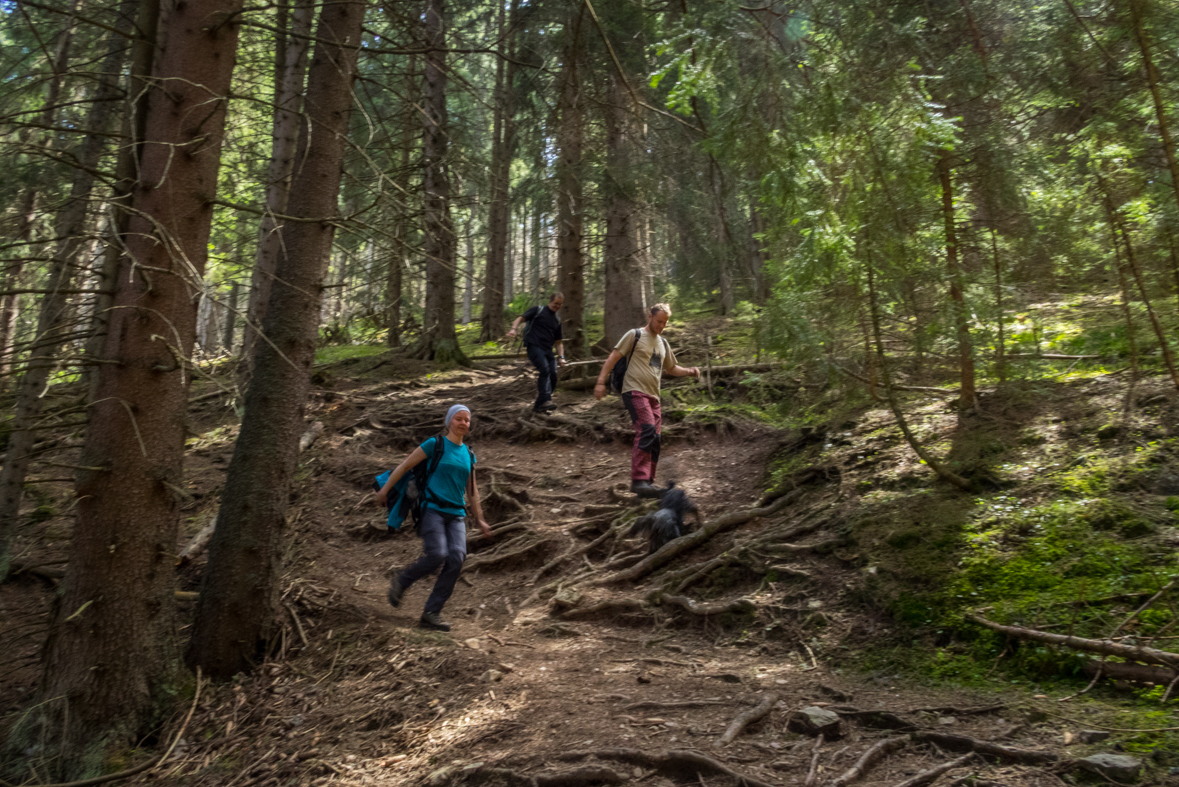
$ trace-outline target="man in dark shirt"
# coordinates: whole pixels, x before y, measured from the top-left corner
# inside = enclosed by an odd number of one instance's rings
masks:
[[[511,328],[505,336],[514,338],[521,323],[526,321],[530,324],[523,341],[529,360],[539,370],[538,395],[533,407],[534,412],[549,412],[557,407],[550,399],[557,383],[558,365],[565,365],[561,322],[557,314],[563,305],[563,293],[553,293],[547,306],[534,306],[515,319]],[[556,358],[552,351],[556,347]]]

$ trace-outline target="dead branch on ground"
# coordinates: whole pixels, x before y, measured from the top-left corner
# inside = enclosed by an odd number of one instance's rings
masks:
[[[976,755],[972,752],[963,756],[921,772],[894,786],[898,787],[923,787],[931,783],[945,773],[956,768],[963,766]]]
[[[767,716],[772,710],[779,698],[776,692],[767,692],[756,707],[738,714],[731,723],[723,735],[713,744],[718,747],[727,746],[747,727]]]
[[[979,615],[967,614],[967,618],[981,625],[1017,638],[1063,646],[1087,652],[1123,658],[1129,660],[1179,669],[1179,654],[1163,651],[1151,647],[1124,645],[1108,641],[1088,639],[1069,635],[1062,635],[1016,626],[1009,626],[993,622]]]
[[[904,736],[900,737],[887,738],[880,741],[867,750],[851,768],[830,783],[830,787],[844,787],[864,777],[880,761],[909,743],[910,739]]]

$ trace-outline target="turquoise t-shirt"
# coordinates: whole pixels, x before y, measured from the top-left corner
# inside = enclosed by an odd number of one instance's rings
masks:
[[[474,455],[465,444],[457,445],[445,437],[427,439],[419,448],[427,455],[424,461],[429,462],[433,452],[435,440],[439,439],[443,440],[444,452],[437,467],[427,483],[425,507],[450,516],[465,516],[465,494],[467,482],[476,460]]]

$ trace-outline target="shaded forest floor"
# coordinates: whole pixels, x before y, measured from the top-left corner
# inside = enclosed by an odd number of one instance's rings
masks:
[[[283,633],[262,668],[227,685],[188,684],[159,740],[181,739],[166,763],[131,782],[258,787],[322,784],[591,784],[682,785],[902,784],[1055,785],[1086,779],[1077,758],[1135,750],[1147,770],[1132,779],[1093,776],[1099,783],[1176,783],[1173,739],[1153,737],[1153,756],[1128,746],[1146,717],[1152,729],[1174,726],[1171,712],[1127,686],[1102,686],[1070,703],[1058,701],[1083,689],[1086,679],[1003,671],[1021,645],[1011,641],[975,681],[928,665],[967,656],[972,644],[936,627],[942,563],[963,550],[962,523],[984,507],[1018,498],[1027,505],[1055,494],[1043,478],[1084,454],[1168,439],[1179,426],[1179,405],[1159,377],[1136,387],[1140,407],[1101,439],[1126,390],[1122,377],[1103,375],[984,396],[983,414],[962,427],[942,396],[909,401],[908,410],[926,443],[991,485],[974,497],[938,484],[900,439],[887,408],[826,384],[766,378],[731,391],[732,407],[713,405],[686,380],[665,389],[666,442],[659,477],[689,491],[713,537],[658,564],[646,559],[646,545],[625,535],[634,516],[653,509],[627,492],[630,425],[616,397],[598,403],[582,391],[558,391],[553,417],[532,416],[533,374],[522,362],[507,360],[439,373],[381,355],[336,365],[320,374],[308,415],[326,426],[323,436],[303,454],[290,516]],[[437,432],[441,414],[456,400],[472,407],[481,484],[495,539],[473,539],[465,572],[443,615],[454,625],[448,635],[415,628],[432,579],[414,586],[396,610],[384,599],[390,576],[420,552],[413,532],[387,533],[367,491],[373,475],[396,464],[415,443]],[[29,505],[45,509],[23,560],[31,569],[0,588],[5,729],[32,695],[54,578],[69,536],[68,486],[44,484]],[[232,412],[214,398],[197,396],[187,466],[190,494],[180,549],[213,517],[236,431]],[[1179,475],[1166,458],[1132,494],[1152,528],[1134,535],[1172,553],[1179,540],[1164,503]],[[747,415],[756,397],[791,401],[811,424],[784,430]],[[836,713],[823,738],[798,731],[804,707]],[[198,590],[201,557],[180,568],[180,591]],[[848,775],[863,755],[883,741],[879,763]],[[741,715],[757,717],[722,741]],[[129,752],[112,770],[139,761],[142,753]],[[181,600],[181,635],[192,610]],[[971,746],[988,754],[958,760]]]

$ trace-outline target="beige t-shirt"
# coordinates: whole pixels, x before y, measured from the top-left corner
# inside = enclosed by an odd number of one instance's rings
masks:
[[[635,342],[635,332],[632,328],[624,334],[615,347],[625,359],[630,354],[630,359],[621,392],[636,391],[659,397],[662,371],[670,371],[676,367],[676,360],[668,342],[663,337],[652,334],[644,326],[632,356],[631,349]]]

